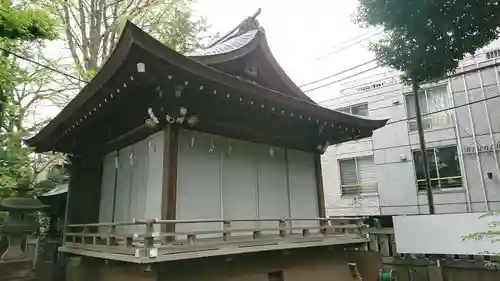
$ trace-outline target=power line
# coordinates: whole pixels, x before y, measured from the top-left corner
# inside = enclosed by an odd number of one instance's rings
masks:
[[[446,111],[471,105],[489,100],[500,97],[500,95],[495,95],[497,96],[493,96],[481,99],[476,100],[476,101],[465,103],[461,105],[451,107],[439,110],[424,114],[421,115],[422,117],[427,116],[429,116],[437,113],[446,112]],[[416,119],[416,117],[410,117],[412,118],[407,118],[386,123],[386,126],[414,119]]]
[[[72,79],[77,80],[81,82],[88,83],[88,81],[82,79],[75,76],[56,69],[52,67],[38,62],[26,57],[0,47],[0,50],[9,54],[16,57],[34,64],[43,68],[45,68],[52,71]]]
[[[397,94],[388,96],[384,98],[375,100],[370,102],[370,103],[374,103],[390,99],[399,97],[402,95],[404,96],[405,94],[400,92],[405,92],[409,93],[409,91],[405,91],[402,89],[396,89],[387,92],[374,94],[361,99],[359,99],[364,101],[372,97],[391,93],[398,92]],[[370,108],[369,107],[370,111],[374,111],[387,108],[394,106],[395,105],[390,105],[386,106],[383,106],[375,108]],[[490,84],[486,85],[483,85],[483,87],[496,86],[498,85],[496,84]],[[474,90],[479,89],[482,87],[481,86],[477,87],[470,88],[467,90]]]
[[[341,47],[318,58],[316,59],[319,60],[320,60],[326,57],[340,52],[356,45],[360,44],[360,43],[369,39],[373,37],[382,33],[384,31],[382,30],[378,32],[377,31],[374,35],[373,33],[372,35],[357,41],[353,43],[346,46]]]
[[[341,82],[351,78],[373,70],[378,68],[381,66],[376,66],[360,72],[331,82],[309,89],[303,91],[304,93],[309,92],[323,88],[333,84]]]
[[[349,43],[360,38],[365,36],[374,31],[375,30],[369,30],[365,32],[352,38],[346,40],[333,46],[334,47],[330,49],[336,49],[347,43]]]
[[[367,93],[363,91],[360,92],[357,92],[352,94],[328,99],[324,100],[318,102],[318,104],[323,104],[327,102],[334,101],[339,99],[344,98],[355,96],[357,95]],[[376,93],[365,97],[359,98],[361,99],[365,99],[370,98],[376,96],[382,95],[399,91],[404,91],[404,88],[399,88],[393,90],[382,93]],[[390,86],[396,85],[398,84],[387,84],[377,88],[377,90],[382,88]],[[388,98],[384,98],[384,99],[378,100],[376,101],[381,101],[386,99]],[[408,92],[410,91],[409,89]]]
[[[367,85],[368,85],[389,79],[394,78],[397,74],[393,75],[393,76],[380,79],[368,82],[351,87],[342,89],[343,90],[348,90],[361,87]],[[344,98],[351,97],[355,95],[361,94],[366,92],[355,92],[357,93],[350,94],[323,100],[318,102],[319,103],[324,103],[326,102]],[[463,71],[465,72],[456,73],[442,78],[446,78],[455,77],[471,71]],[[394,83],[390,83],[388,84],[382,85],[376,89],[379,89],[387,87],[394,85]],[[480,68],[485,68],[492,67],[499,64],[495,64],[491,65],[483,66]],[[476,54],[470,57],[473,58],[480,55]],[[373,76],[369,76],[367,77],[372,77],[376,75],[371,75]],[[473,71],[479,70],[481,69],[476,69]],[[435,81],[430,81],[433,82],[437,82]]]
[[[299,87],[303,87],[320,82],[321,82],[328,79],[342,74],[349,71],[353,70],[371,63],[376,61],[376,59],[373,59],[369,61],[342,71],[338,72],[333,74],[316,80],[300,85]]]

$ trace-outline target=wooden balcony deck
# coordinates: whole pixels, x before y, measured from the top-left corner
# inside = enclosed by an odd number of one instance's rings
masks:
[[[360,220],[356,218],[312,219],[248,219],[226,220],[160,220],[138,221],[126,223],[110,223],[78,224],[68,225],[68,231],[65,235],[65,241],[59,251],[72,254],[137,263],[149,263],[214,256],[310,247],[365,243],[369,241],[367,234],[365,234]],[[199,224],[220,224],[220,230],[155,232],[155,229],[178,229],[174,226]],[[250,228],[240,228],[233,226],[242,223],[266,224],[266,227]],[[136,230],[144,230],[139,232],[125,233],[116,230],[125,227],[132,227]],[[293,224],[315,224],[315,226],[304,226],[294,227]]]

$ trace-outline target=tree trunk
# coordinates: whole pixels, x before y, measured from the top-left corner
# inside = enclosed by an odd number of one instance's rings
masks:
[[[414,97],[417,126],[418,132],[423,165],[425,176],[426,188],[429,211],[430,215],[435,213],[434,209],[434,205],[430,173],[429,161],[427,152],[426,147],[425,138],[422,123],[422,118],[418,92],[419,86],[418,82],[414,79],[412,79],[412,92]]]

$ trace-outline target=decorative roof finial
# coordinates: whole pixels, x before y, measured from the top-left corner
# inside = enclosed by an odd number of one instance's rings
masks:
[[[245,19],[237,26],[220,38],[207,46],[205,49],[210,48],[220,43],[228,40],[229,39],[254,29],[258,29],[259,28],[259,24],[256,18],[261,12],[261,8],[259,8],[252,16],[248,17]]]
[[[261,9],[259,8],[256,13],[255,13],[251,16],[247,18],[240,23],[238,27],[239,29],[237,33],[237,34],[241,34],[247,32],[251,30],[257,29],[259,28],[259,24],[256,18],[261,12]]]

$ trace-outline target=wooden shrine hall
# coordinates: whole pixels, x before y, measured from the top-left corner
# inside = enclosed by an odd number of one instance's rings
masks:
[[[371,136],[373,131],[385,125],[386,121],[354,116],[321,107],[304,94],[291,80],[276,62],[268,46],[264,30],[253,16],[246,19],[234,30],[210,46],[187,56],[170,49],[128,21],[114,51],[98,73],[64,109],[44,128],[26,143],[38,152],[56,151],[70,155],[72,168],[67,199],[66,224],[61,252],[94,260],[110,260],[139,264],[154,264],[203,258],[266,253],[342,245],[359,245],[368,241],[359,222],[346,219],[328,220],[325,216],[320,156],[329,145]]]

